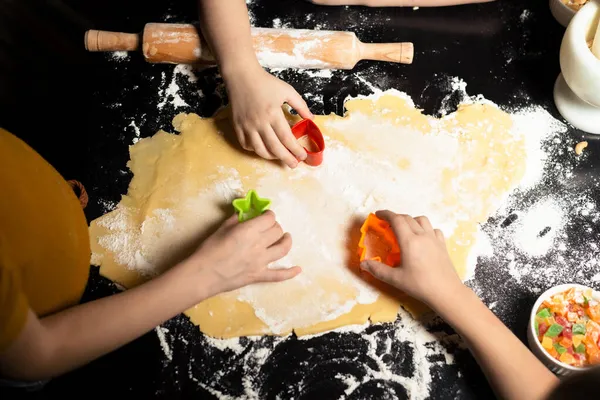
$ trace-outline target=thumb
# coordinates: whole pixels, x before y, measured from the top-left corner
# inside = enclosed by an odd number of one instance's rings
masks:
[[[290,86],[290,91],[285,101],[288,104],[304,119],[313,119],[314,117],[303,98],[292,88]]]
[[[394,275],[395,269],[383,263],[371,260],[366,260],[361,263],[360,268],[370,273],[378,279],[391,285],[394,285]]]

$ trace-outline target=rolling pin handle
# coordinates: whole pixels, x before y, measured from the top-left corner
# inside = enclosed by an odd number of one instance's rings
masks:
[[[395,43],[363,43],[361,42],[359,47],[360,55],[361,55],[360,59],[364,59],[390,62],[406,64],[412,64],[414,55],[414,48],[413,43],[409,42]]]
[[[93,30],[85,31],[84,42],[86,50],[94,52],[115,51],[136,51],[139,47],[139,34]]]

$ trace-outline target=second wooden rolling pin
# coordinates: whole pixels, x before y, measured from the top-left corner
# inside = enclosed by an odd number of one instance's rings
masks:
[[[359,60],[373,60],[407,64],[411,64],[413,59],[413,44],[408,42],[402,43],[362,43],[353,32],[264,28],[252,28],[253,43],[259,62],[263,67],[274,68],[339,69],[352,69]],[[149,63],[215,64],[215,60],[209,48],[195,25],[187,24],[147,23],[141,34],[90,30],[85,33],[85,46],[88,51],[141,51]]]

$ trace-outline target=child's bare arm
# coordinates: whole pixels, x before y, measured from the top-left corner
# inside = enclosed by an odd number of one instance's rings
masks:
[[[300,267],[288,269],[267,269],[268,264],[283,257],[291,249],[291,239],[278,224],[273,213],[269,212],[244,223],[237,223],[237,215],[230,218],[210,237],[199,248],[191,257],[158,277],[137,287],[118,294],[83,304],[40,319],[30,310],[24,327],[18,336],[0,356],[0,375],[17,380],[40,380],[53,377],[78,367],[114,350],[137,338],[155,327],[207,298],[256,282],[281,281],[292,278],[300,272]]]
[[[363,262],[361,267],[379,279],[426,303],[456,330],[463,338],[484,372],[499,398],[515,400],[540,400],[546,398],[558,383],[557,379],[528,349],[481,301],[475,294],[461,282],[451,262],[442,232],[434,228],[426,217],[413,218],[409,216],[395,214],[389,211],[382,211],[377,213],[379,217],[388,221],[393,229],[401,249],[401,264],[394,268],[372,261]]]
[[[304,160],[307,155],[305,150],[294,137],[280,106],[286,103],[292,107],[304,118],[313,118],[303,98],[288,84],[267,73],[259,64],[253,45],[245,0],[199,0],[200,18],[202,31],[218,61],[227,89],[232,110],[232,122],[240,145],[246,150],[253,151],[264,159],[279,159],[291,168],[297,167],[299,160]]]

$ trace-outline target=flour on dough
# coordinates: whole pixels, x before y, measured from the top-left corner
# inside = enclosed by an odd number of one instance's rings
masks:
[[[389,209],[413,215],[427,215],[435,226],[444,231],[452,258],[460,275],[464,276],[468,253],[476,241],[477,225],[487,220],[524,174],[526,153],[523,136],[513,128],[511,117],[491,104],[462,104],[457,112],[440,119],[423,115],[406,95],[392,90],[368,97],[346,101],[346,116],[318,116],[315,120],[327,137],[323,164],[315,169],[303,164],[292,170],[241,151],[235,141],[226,110],[213,118],[203,119],[194,114],[179,114],[172,122],[179,135],[162,131],[131,146],[129,167],[134,175],[127,193],[115,210],[92,222],[90,228],[92,249],[101,268],[101,274],[127,287],[132,287],[160,273],[187,255],[232,212],[231,201],[253,188],[260,196],[272,199],[272,208],[284,229],[292,234],[294,244],[290,253],[274,267],[302,266],[304,272],[292,280],[281,283],[257,284],[211,298],[185,312],[209,336],[224,338],[248,335],[287,334],[293,330],[299,335],[317,333],[345,325],[395,320],[401,302],[414,313],[422,312],[423,306],[379,283],[358,269],[357,245],[360,225],[369,213],[379,209]],[[288,115],[291,124],[295,117]]]

